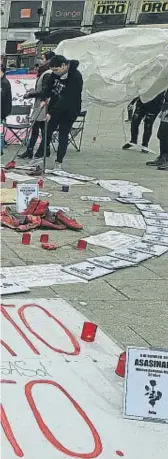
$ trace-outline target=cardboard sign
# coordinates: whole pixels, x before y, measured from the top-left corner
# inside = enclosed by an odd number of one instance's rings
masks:
[[[90,459],[97,458],[102,459],[122,457],[129,459],[133,459],[136,451],[136,459],[149,458],[158,459],[161,447],[162,459],[167,459],[167,426],[163,425],[161,430],[154,424],[148,423],[143,427],[142,423],[131,423],[122,417],[122,385],[115,373],[116,362],[121,351],[98,327],[94,344],[86,343],[80,339],[83,323],[88,319],[60,298],[50,299],[35,299],[30,300],[3,300],[1,325],[2,329],[1,378],[2,388],[1,392],[2,400],[2,424],[1,449],[3,459],[15,459],[20,456],[26,459],[58,459],[85,458]]]
[[[110,202],[113,200],[110,197],[106,196],[81,196],[80,199],[84,201],[99,202]]]
[[[34,198],[39,198],[39,185],[37,184],[18,184],[17,187],[16,207],[17,212],[22,212],[27,209],[29,202]]]
[[[2,295],[6,295],[29,291],[29,289],[18,282],[15,281],[11,278],[2,274],[1,273],[0,286],[0,294]]]
[[[138,251],[141,252],[145,252],[151,254],[153,256],[159,256],[163,254],[168,250],[167,247],[159,245],[156,245],[151,242],[139,242],[139,243],[132,246],[133,249]]]
[[[165,246],[163,245],[168,246],[168,237],[161,236],[161,235],[154,234],[150,233],[152,234],[145,234],[142,239],[143,242],[151,242],[151,243],[160,245]]]
[[[145,222],[142,216],[142,215],[133,214],[116,212],[105,212],[107,211],[104,212],[105,222],[107,226],[120,227],[125,227],[141,229],[145,229],[146,227]]]
[[[128,347],[127,352],[126,374],[125,379],[124,410],[124,417],[135,419],[140,419],[162,421],[168,421],[168,350],[160,349],[149,349]]]
[[[87,260],[97,266],[101,266],[107,269],[111,269],[115,270],[128,267],[130,266],[134,266],[136,264],[134,262],[118,259],[108,255],[105,256],[92,258],[90,258]]]
[[[109,256],[115,257],[122,260],[126,260],[131,261],[131,262],[136,264],[141,262],[152,257],[153,256],[148,253],[145,253],[133,250],[132,248],[126,248],[122,247],[122,248],[115,250],[111,251],[113,252],[108,253]]]

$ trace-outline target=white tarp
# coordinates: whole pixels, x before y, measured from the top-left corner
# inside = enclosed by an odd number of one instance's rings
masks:
[[[79,69],[82,73],[84,81],[84,88],[88,96],[88,100],[94,103],[108,106],[112,106],[129,102],[134,96],[142,94],[149,90],[157,80],[159,78],[160,84],[158,82],[152,93],[152,97],[155,97],[154,90],[156,90],[156,94],[162,91],[165,87],[163,89],[163,76],[167,75],[168,45],[168,30],[156,28],[136,28],[112,30],[100,32],[71,40],[64,40],[56,47],[56,54],[62,54],[69,59],[77,59],[81,62]],[[162,77],[158,77],[162,71]]]

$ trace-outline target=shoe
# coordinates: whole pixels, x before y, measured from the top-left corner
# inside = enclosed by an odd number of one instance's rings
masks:
[[[158,156],[154,161],[150,161],[146,162],[146,165],[149,166],[160,166],[165,163],[165,161],[164,157],[162,157]]]
[[[127,143],[121,148],[124,150],[131,148],[133,146],[129,143]]]
[[[141,152],[142,151],[144,153],[148,154],[149,152],[148,147],[142,146]]]
[[[42,158],[43,159],[44,154],[43,153],[43,152],[38,151],[40,152],[37,151],[34,157],[34,159],[41,159]],[[47,151],[46,153],[46,157],[50,157],[50,151]]]
[[[165,158],[165,162],[161,165],[156,168],[159,170],[168,170],[168,159]]]
[[[32,152],[28,152],[27,149],[25,152],[19,155],[18,156],[17,154],[18,158],[23,159],[30,158],[30,160],[33,156],[33,153]]]
[[[57,161],[55,161],[54,170],[59,171],[63,170],[62,169],[62,163],[61,163]]]
[[[68,228],[76,230],[81,230],[83,229],[83,225],[79,224],[75,219],[72,219],[66,216],[62,211],[58,211],[56,214],[57,219],[62,223]]]

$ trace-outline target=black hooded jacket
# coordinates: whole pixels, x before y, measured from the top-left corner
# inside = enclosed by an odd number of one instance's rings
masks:
[[[9,115],[10,115],[12,108],[12,95],[10,82],[8,80],[5,75],[0,79],[1,83],[0,87],[1,93],[1,120],[3,120]]]
[[[67,78],[60,78],[52,72],[47,82],[44,92],[43,96],[43,100],[50,98],[48,109],[50,115],[56,118],[60,118],[72,120],[77,117],[81,110],[81,98],[83,85],[83,81],[81,73],[77,69],[79,62],[71,59],[70,63]]]

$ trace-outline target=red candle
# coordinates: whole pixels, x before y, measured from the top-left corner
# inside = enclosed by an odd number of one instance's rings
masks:
[[[126,360],[126,352],[124,352],[120,354],[116,369],[115,368],[115,372],[118,376],[123,377],[125,376],[125,372]]]
[[[92,211],[95,212],[99,212],[100,208],[100,205],[94,203],[92,207]]]
[[[22,237],[22,244],[27,245],[31,244],[30,243],[31,238],[31,234],[29,233],[24,233]]]
[[[41,247],[44,249],[49,250],[56,250],[57,248],[56,244],[42,243]]]
[[[12,187],[15,188],[17,187],[18,182],[17,181],[13,181],[13,183]]]
[[[79,240],[77,245],[77,249],[82,250],[86,249],[87,243],[87,241],[80,239],[82,240]]]
[[[48,243],[49,237],[49,235],[47,234],[42,234],[40,238],[40,242],[43,243]]]
[[[97,327],[97,325],[93,323],[89,322],[84,322],[84,323],[81,335],[81,339],[84,341],[88,342],[92,342],[96,339],[95,338]]]
[[[44,180],[42,179],[41,178],[38,182],[39,188],[45,187],[44,186]]]

